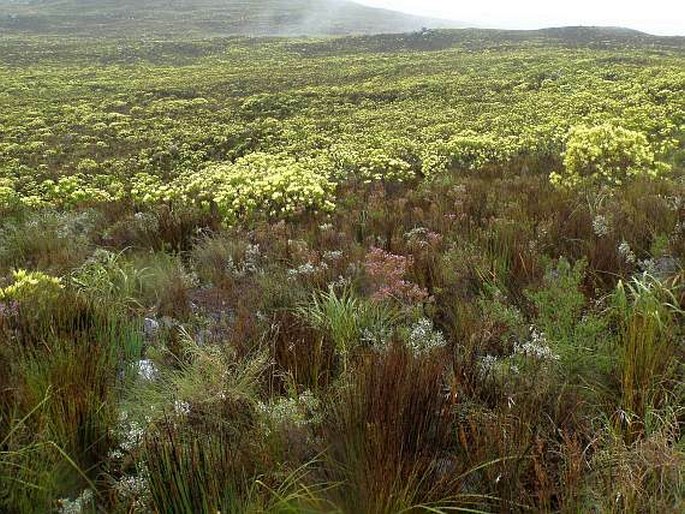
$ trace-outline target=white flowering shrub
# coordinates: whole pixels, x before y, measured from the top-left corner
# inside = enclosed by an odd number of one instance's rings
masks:
[[[121,459],[139,448],[148,430],[151,418],[147,417],[142,421],[130,416],[127,411],[122,410],[119,414],[119,418],[117,423],[110,432],[113,439],[117,444],[110,452],[109,457],[113,459]]]
[[[494,385],[499,392],[505,396],[510,407],[516,404],[517,391],[525,390],[532,387],[539,391],[543,391],[555,382],[556,374],[559,368],[556,364],[561,358],[550,346],[544,333],[534,326],[529,326],[528,335],[515,342],[512,349],[509,353],[499,356],[488,354],[481,357],[478,361],[478,374],[480,379]]]
[[[568,375],[573,373],[577,376],[591,377],[602,372],[610,363],[612,352],[607,335],[608,328],[606,319],[594,312],[585,295],[583,287],[588,262],[582,260],[572,264],[564,257],[557,261],[548,263],[542,286],[535,291],[529,290],[526,295],[535,308],[534,326],[530,327],[526,341],[517,345],[518,352],[534,355],[550,357],[554,355],[559,357],[545,359],[546,361],[559,360],[561,364],[558,368]]]
[[[407,343],[410,350],[417,356],[429,353],[435,349],[445,347],[447,343],[443,334],[435,328],[432,321],[427,318],[421,318],[412,326],[408,336]]]
[[[321,262],[317,264],[313,264],[312,262],[306,262],[298,266],[287,270],[287,279],[293,281],[302,278],[314,277],[328,270],[328,264],[325,262]]]
[[[547,339],[544,333],[540,331],[535,327],[531,325],[529,338],[525,341],[514,344],[514,355],[537,361],[555,361],[559,360],[559,355],[554,352],[549,346]]]
[[[57,510],[58,514],[85,514],[86,512],[90,512],[94,504],[94,499],[95,497],[91,489],[85,489],[76,499],[63,498],[57,501],[58,505]]]
[[[557,187],[573,189],[590,185],[613,186],[620,186],[638,177],[648,177],[655,178],[670,169],[668,164],[658,161],[654,150],[643,133],[607,123],[593,127],[577,126],[570,131],[563,160],[564,170],[560,172],[553,172],[550,176],[550,181]]]
[[[610,220],[604,215],[599,214],[594,216],[592,223],[593,231],[596,236],[600,238],[605,237],[611,232],[611,227]]]
[[[291,427],[300,428],[304,428],[322,422],[320,401],[309,391],[305,391],[298,396],[291,398],[281,397],[269,403],[259,402],[257,405],[257,410],[263,425],[264,430],[268,434],[275,430]]]
[[[618,245],[617,250],[618,254],[622,261],[623,261],[627,264],[632,265],[636,264],[637,260],[637,256],[635,254],[627,241],[624,240]]]
[[[135,475],[124,475],[113,484],[113,488],[119,500],[124,502],[129,505],[131,509],[129,512],[138,513],[145,513],[150,511],[149,506],[151,495],[148,470],[144,468]]]

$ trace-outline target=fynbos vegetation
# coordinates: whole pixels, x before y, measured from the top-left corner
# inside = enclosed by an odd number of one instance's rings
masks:
[[[685,509],[684,386],[685,230],[685,47],[683,40],[587,30],[524,33],[467,30],[329,39],[224,39],[147,42],[3,36],[0,50],[0,512],[296,513],[591,512],[681,512]]]

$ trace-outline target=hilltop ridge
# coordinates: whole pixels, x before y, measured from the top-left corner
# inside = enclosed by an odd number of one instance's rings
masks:
[[[274,36],[331,35],[409,32],[424,28],[453,28],[466,26],[459,22],[415,16],[388,10],[368,7],[346,0],[265,0],[258,2],[247,0],[0,0],[0,31],[9,34],[97,36],[166,37],[180,34],[191,36]]]

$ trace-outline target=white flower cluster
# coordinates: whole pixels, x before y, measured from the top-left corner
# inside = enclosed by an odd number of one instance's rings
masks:
[[[270,403],[258,402],[257,409],[262,419],[266,433],[269,434],[274,429],[285,426],[292,426],[301,428],[321,422],[320,403],[311,391],[306,391],[294,398],[280,398]]]
[[[637,258],[635,254],[632,250],[629,244],[624,240],[618,245],[617,251],[622,260],[628,264],[634,264],[637,262]]]
[[[638,263],[640,270],[645,274],[658,279],[663,280],[677,274],[681,268],[677,258],[670,256],[664,256],[657,258],[652,258],[643,260]]]
[[[593,231],[597,237],[604,237],[608,235],[610,231],[610,225],[609,221],[607,217],[603,215],[596,215],[593,219],[592,223]]]
[[[352,283],[352,279],[341,275],[339,275],[335,280],[331,281],[328,285],[328,287],[338,290],[344,290],[350,287]]]
[[[676,212],[682,208],[685,203],[685,197],[678,195],[673,195],[665,198],[668,205],[669,210]]]
[[[328,264],[322,262],[317,265],[310,262],[307,262],[297,267],[287,270],[288,280],[295,280],[302,277],[310,277],[324,271],[328,270]]]
[[[411,248],[418,249],[425,249],[438,244],[442,241],[442,236],[439,234],[425,227],[416,227],[404,234],[404,236]]]
[[[478,364],[479,373],[481,377],[485,377],[491,375],[500,362],[498,358],[492,355],[488,354],[481,358]]]
[[[154,362],[149,359],[140,359],[136,364],[138,376],[142,379],[148,381],[154,381],[159,375],[159,371]]]
[[[529,358],[542,361],[554,361],[559,360],[559,355],[555,354],[548,345],[545,334],[539,331],[535,327],[531,327],[531,331],[530,340],[520,343],[515,344],[514,349],[514,355],[518,355]]]
[[[141,444],[147,428],[147,423],[142,423],[134,419],[130,419],[128,413],[122,409],[119,415],[119,419],[117,425],[112,434],[115,440],[118,441],[118,447],[110,451],[109,457],[113,459],[120,459],[131,452],[137,449]]]
[[[184,417],[190,414],[191,407],[189,402],[180,400],[174,400],[174,412],[177,416]]]
[[[369,328],[365,328],[361,331],[360,338],[361,343],[365,346],[381,350],[387,348],[389,342],[393,331],[387,327],[373,327],[373,329]]]
[[[68,498],[63,498],[58,501],[58,514],[81,514],[87,511],[87,509],[93,505],[94,497],[93,491],[90,489],[85,489],[76,499],[72,500]]]
[[[249,244],[246,249],[244,258],[243,267],[246,272],[257,273],[260,269],[259,265],[261,257],[261,250],[259,244]]]
[[[246,249],[243,260],[237,264],[230,255],[224,267],[227,274],[237,278],[241,278],[253,274],[258,274],[261,270],[260,264],[261,256],[261,250],[259,244],[249,244]]]
[[[336,261],[340,260],[343,256],[344,255],[343,251],[337,250],[333,251],[329,251],[325,252],[322,256],[323,260],[328,261]]]
[[[147,468],[145,468],[139,470],[137,475],[125,475],[118,480],[114,485],[114,490],[119,498],[124,501],[129,502],[134,513],[150,512],[146,507],[150,500],[151,495]]]
[[[147,212],[135,212],[134,219],[139,228],[143,228],[149,232],[155,232],[159,230],[159,222],[157,218],[153,213]]]
[[[94,229],[96,225],[96,216],[94,211],[87,210],[80,213],[70,213],[68,212],[57,215],[58,226],[57,231],[58,237],[74,239]]]
[[[443,334],[439,330],[435,329],[432,321],[426,318],[421,318],[412,326],[408,340],[408,346],[416,356],[417,355],[428,353],[434,349],[444,347],[447,343]]]
[[[490,354],[486,355],[479,360],[478,367],[479,375],[484,379],[490,377],[496,377],[503,373],[506,376],[518,375],[521,371],[520,366],[522,359],[544,363],[560,360],[560,356],[554,353],[549,346],[544,333],[531,326],[530,329],[530,337],[527,341],[514,344],[513,354],[499,358]]]

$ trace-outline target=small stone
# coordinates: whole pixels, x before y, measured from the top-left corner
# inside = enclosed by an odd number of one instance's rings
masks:
[[[145,318],[143,328],[144,333],[144,337],[149,340],[154,339],[158,335],[160,328],[160,323],[153,318]]]

